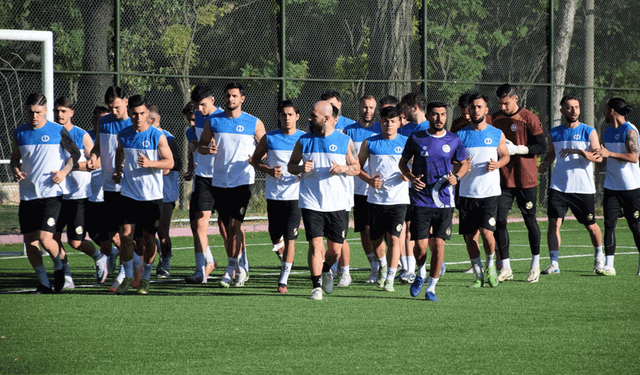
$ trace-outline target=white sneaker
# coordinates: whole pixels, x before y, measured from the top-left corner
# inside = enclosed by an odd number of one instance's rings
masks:
[[[108,270],[108,257],[102,253],[102,257],[95,262],[95,264],[97,271],[96,278],[98,282],[98,283],[103,284],[105,281],[109,273]]]
[[[64,283],[63,290],[73,290],[75,289],[75,285],[73,280],[71,276],[69,276],[65,275],[64,278],[65,282]]]
[[[546,269],[541,272],[541,274],[556,274],[560,273],[559,267],[552,264],[550,264]]]
[[[507,269],[503,267],[500,272],[498,276],[498,282],[503,282],[507,280],[513,280],[513,273],[511,269]]]
[[[314,288],[310,297],[311,300],[322,300],[322,288]]]
[[[332,293],[333,289],[333,277],[330,272],[323,272],[321,276],[322,282],[322,289],[325,293],[330,294]]]
[[[246,281],[247,281],[247,275],[246,271],[243,270],[245,269],[240,269],[237,276],[236,281],[234,286],[238,287],[242,287],[244,286]]]
[[[598,273],[596,274],[603,276],[616,276],[616,272],[614,267],[610,266],[606,266],[596,272]]]
[[[343,273],[339,278],[339,283],[338,281],[337,287],[346,287],[350,285],[352,281],[350,274],[347,274]]]
[[[593,272],[599,274],[599,272],[603,270],[605,263],[605,259],[602,257],[598,257],[600,258],[596,258],[594,262]]]
[[[539,281],[540,269],[536,267],[531,267],[530,271],[526,280],[526,282],[531,283],[536,283]]]

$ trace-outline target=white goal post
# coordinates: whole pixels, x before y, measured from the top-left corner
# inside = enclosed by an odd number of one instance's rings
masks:
[[[31,42],[42,42],[42,81],[43,93],[47,99],[47,112],[46,117],[49,121],[53,121],[54,85],[54,74],[53,33],[50,31],[14,30],[0,29],[0,40],[26,41]]]

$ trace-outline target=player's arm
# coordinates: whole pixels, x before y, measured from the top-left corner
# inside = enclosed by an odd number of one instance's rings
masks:
[[[506,165],[510,161],[510,157],[506,142],[506,138],[503,133],[501,136],[500,142],[497,148],[498,157],[498,161],[490,160],[487,165],[487,170],[491,172],[492,171],[500,168]]]
[[[260,119],[257,119],[254,135],[256,142],[258,142],[263,138],[266,133],[265,127],[263,123]]]
[[[124,157],[124,149],[121,141],[118,135],[117,139],[118,143],[115,154],[114,172],[112,178],[115,183],[118,184],[120,183],[122,176],[122,172]]]
[[[632,163],[638,163],[639,157],[638,132],[631,128],[626,135],[625,143],[626,153],[620,153],[612,152],[608,150],[602,145],[598,152],[603,158],[603,162],[607,158],[614,158],[621,161]]]
[[[12,138],[12,153],[10,161],[10,168],[12,172],[15,181],[19,181],[26,178],[26,173],[21,170],[21,152],[19,148],[14,134]]]
[[[163,133],[159,138],[158,145],[158,154],[159,160],[150,160],[140,152],[138,152],[138,157],[137,162],[138,166],[145,168],[153,168],[166,170],[170,170],[174,167],[174,163],[173,154],[166,137]]]
[[[360,171],[358,175],[359,178],[371,186],[378,189],[382,186],[382,180],[380,175],[372,177],[365,171],[364,166],[369,158],[370,154],[369,155],[368,143],[366,139],[361,145],[360,151],[358,155],[359,163],[360,167]]]
[[[307,172],[311,171],[313,167],[313,160],[309,160],[300,165],[303,157],[302,153],[302,149],[299,139],[295,145],[293,150],[289,161],[287,165],[287,168],[290,174],[299,175],[300,173]]]
[[[543,159],[541,161],[538,168],[538,171],[542,173],[546,171],[551,165],[554,161],[556,157],[555,154],[555,150],[552,139],[550,137],[548,140],[548,145],[547,152]]]
[[[207,121],[204,126],[203,131],[198,142],[198,147],[197,151],[201,154],[206,155],[213,154],[217,153],[217,148],[215,142],[215,138],[213,137],[213,133],[209,123],[211,121]]]
[[[85,158],[89,161],[91,154],[91,149],[92,151],[94,145],[93,141],[88,133],[85,133],[84,137],[83,138],[83,149],[85,154]],[[82,161],[84,162],[78,162],[78,170],[85,171],[89,171],[88,167],[87,166],[87,161]]]
[[[348,150],[346,154],[346,161],[347,165],[341,165],[336,163],[332,161],[332,165],[329,170],[330,173],[335,174],[345,174],[351,176],[355,176],[359,174],[360,170],[360,165],[357,154],[355,146],[351,140],[349,140]]]
[[[89,169],[96,169],[100,166],[96,167],[96,166],[101,155],[100,150],[100,136],[99,121],[94,127],[95,140],[93,148],[91,149],[90,156],[88,159]]]
[[[171,151],[174,164],[171,170],[176,171],[181,171],[183,167],[182,159],[178,150],[178,146],[175,137],[170,140],[167,139],[170,150]]]
[[[539,155],[544,154],[547,150],[547,143],[543,128],[538,116],[535,116],[529,124],[528,131],[528,144],[526,145],[528,149],[527,155]]]
[[[264,173],[277,178],[282,175],[282,168],[278,165],[272,168],[267,165],[264,161],[268,150],[267,147],[267,138],[268,137],[264,136],[259,140],[253,155],[250,158],[250,162],[254,168]]]

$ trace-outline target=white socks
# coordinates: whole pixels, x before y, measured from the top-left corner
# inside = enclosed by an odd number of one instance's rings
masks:
[[[532,258],[530,267],[533,268],[540,268],[540,255],[538,254],[536,255],[532,255]]]
[[[605,266],[610,267],[614,267],[614,255],[607,255],[606,258],[606,262]]]
[[[426,279],[427,287],[426,292],[430,292],[435,293],[435,288],[439,278],[436,278],[428,277],[427,281]]]
[[[502,259],[502,265],[503,269],[511,270],[510,263],[510,259],[508,258],[506,259]]]
[[[407,256],[407,265],[409,274],[415,274],[416,268],[416,263],[415,256]]]
[[[282,265],[280,278],[279,280],[279,284],[282,284],[287,285],[288,281],[288,278],[290,274],[292,266],[293,263],[289,263],[285,262]]]
[[[397,271],[397,268],[388,268],[386,279],[387,280],[388,280],[391,282],[393,282]]]

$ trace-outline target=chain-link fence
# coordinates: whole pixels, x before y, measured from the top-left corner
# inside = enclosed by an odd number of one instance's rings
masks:
[[[507,81],[516,87],[522,105],[540,116],[545,130],[559,121],[559,97],[570,92],[582,98],[582,121],[601,131],[606,127],[602,112],[605,101],[617,95],[640,108],[640,22],[636,16],[640,11],[640,3],[620,0],[597,1],[557,0],[447,0],[430,2],[419,0],[291,0],[271,1],[241,0],[63,0],[14,0],[0,11],[0,29],[49,30],[54,31],[55,69],[55,96],[70,96],[77,104],[73,123],[88,130],[92,108],[102,104],[105,88],[116,83],[131,93],[143,94],[162,111],[162,126],[176,136],[186,156],[185,121],[180,113],[193,86],[204,83],[218,89],[216,104],[222,104],[222,88],[230,81],[241,81],[248,90],[243,110],[262,119],[268,131],[276,127],[275,105],[282,98],[293,99],[303,110],[299,127],[305,130],[307,109],[329,88],[341,92],[344,116],[358,120],[357,103],[360,97],[368,93],[378,98],[389,93],[399,98],[409,91],[423,91],[429,99],[450,103],[449,122],[460,114],[455,106],[459,94],[477,91],[489,96],[491,113],[498,109],[494,89]],[[0,161],[0,232],[17,226],[17,186],[12,182],[7,162],[10,157],[12,129],[24,121],[23,99],[31,92],[42,91],[40,69],[41,47],[35,42],[0,42]],[[265,215],[264,176],[258,173],[248,216]],[[182,198],[174,218],[187,219],[189,183],[181,181]],[[640,123],[640,110],[627,116],[631,122]],[[541,188],[541,206],[546,205],[546,190]]]

